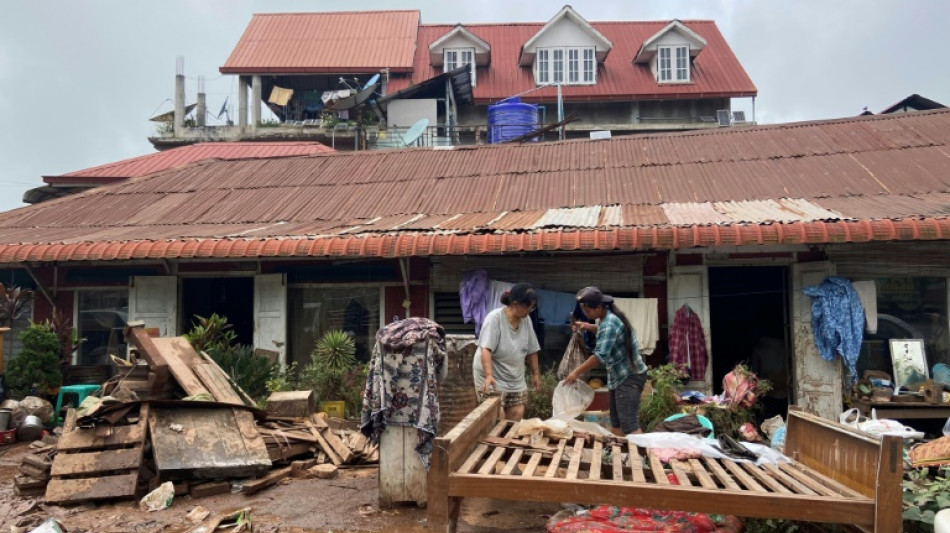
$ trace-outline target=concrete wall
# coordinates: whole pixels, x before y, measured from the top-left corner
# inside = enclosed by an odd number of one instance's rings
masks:
[[[545,32],[535,43],[536,48],[553,47],[591,47],[595,46],[594,40],[576,24],[572,21],[566,18],[562,18]]]
[[[409,99],[407,100],[394,100],[388,104],[387,120],[388,127],[393,127],[408,128],[422,118],[428,118],[430,127],[439,124],[439,119],[437,109],[437,101],[434,99]]]

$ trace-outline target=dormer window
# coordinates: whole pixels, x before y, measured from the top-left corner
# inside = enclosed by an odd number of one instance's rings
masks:
[[[464,65],[469,65],[471,69],[471,83],[473,87],[476,85],[475,48],[445,48],[443,52],[444,57],[443,62],[443,72],[448,72]]]
[[[687,82],[690,80],[689,65],[689,46],[659,46],[657,49],[657,65],[658,81],[662,82]]]
[[[596,83],[596,68],[595,51],[593,47],[540,47],[536,49],[535,68],[535,80],[538,85],[551,84],[577,85],[592,84]]]

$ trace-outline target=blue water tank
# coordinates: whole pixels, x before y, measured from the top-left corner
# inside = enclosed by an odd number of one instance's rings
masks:
[[[488,143],[493,144],[509,141],[536,130],[539,126],[539,110],[538,105],[522,103],[519,98],[513,97],[488,107]],[[538,137],[533,137],[529,141],[538,141]]]

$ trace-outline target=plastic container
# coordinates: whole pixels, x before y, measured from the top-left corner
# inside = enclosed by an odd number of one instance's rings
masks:
[[[0,432],[5,431],[9,428],[9,425],[12,412],[12,409],[8,409],[0,408]]]
[[[12,444],[16,442],[16,429],[11,429],[4,431],[0,431],[0,445]]]
[[[345,418],[345,401],[324,401],[319,403],[319,410],[328,414],[329,416],[339,418]]]
[[[492,144],[505,142],[522,136],[539,128],[538,114],[538,105],[522,103],[519,98],[514,97],[488,107],[488,142]],[[538,136],[527,140],[533,142],[538,142]]]

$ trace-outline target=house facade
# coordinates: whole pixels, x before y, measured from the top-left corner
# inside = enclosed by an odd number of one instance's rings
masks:
[[[391,151],[326,153],[290,158],[201,161],[61,199],[0,214],[0,280],[15,280],[36,290],[33,318],[40,321],[56,310],[71,312],[84,343],[77,364],[102,364],[106,354],[122,352],[121,325],[138,319],[168,335],[184,333],[195,315],[225,314],[234,325],[241,342],[278,352],[281,361],[307,361],[315,339],[328,328],[350,330],[364,359],[379,327],[396,318],[426,315],[456,333],[474,331],[462,318],[458,287],[466,273],[483,269],[493,281],[529,281],[556,296],[593,284],[621,298],[656,298],[659,339],[648,363],[662,365],[675,313],[685,305],[700,318],[709,352],[705,373],[690,385],[711,394],[721,392],[721,378],[739,362],[750,362],[762,337],[774,340],[766,358],[785,393],[780,399],[832,418],[840,412],[846,372],[840,358],[824,361],[816,350],[811,323],[811,300],[801,291],[833,275],[874,283],[878,327],[866,336],[856,368],[889,370],[888,339],[923,337],[929,364],[950,363],[948,308],[950,268],[950,113],[946,110],[767,126],[547,143]],[[542,364],[555,365],[568,341],[564,322],[546,320]]]
[[[399,147],[407,129],[424,118],[429,126],[418,144],[437,145],[479,144],[488,141],[489,106],[513,97],[538,107],[535,126],[564,122],[561,137],[588,137],[592,131],[630,132],[692,130],[752,123],[755,117],[731,113],[732,98],[755,98],[757,90],[713,21],[624,21],[590,22],[568,5],[545,23],[512,23],[439,25],[422,23],[420,11],[321,12],[254,15],[220,73],[238,76],[238,123],[227,134],[244,138],[312,138],[341,149]],[[182,137],[200,139],[202,135],[220,138],[221,132],[198,128],[152,139],[157,147],[181,141]],[[335,99],[369,87],[368,96],[360,105],[334,106]],[[267,105],[281,123],[260,129],[262,107]],[[365,135],[364,144],[353,144],[353,135]]]

